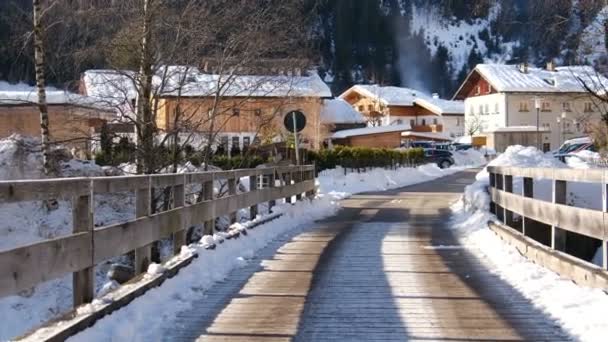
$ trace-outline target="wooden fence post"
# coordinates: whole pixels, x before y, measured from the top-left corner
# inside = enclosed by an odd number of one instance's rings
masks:
[[[177,208],[185,206],[185,185],[186,181],[185,175],[183,184],[173,186],[173,208]],[[186,227],[182,226],[178,231],[173,234],[173,254],[176,255],[181,252],[181,248],[186,242]]]
[[[283,174],[284,186],[288,186],[291,185],[292,174],[291,169]],[[285,198],[285,202],[288,203],[292,203],[292,196],[290,196]]]
[[[203,200],[208,201],[213,200],[214,196],[214,176],[212,176],[212,179],[203,183]],[[215,230],[215,219],[212,219],[204,222],[204,235],[213,235]]]
[[[533,198],[533,178],[528,177],[524,177],[523,180],[523,187],[522,191],[524,197]],[[522,231],[523,235],[526,235],[526,226],[528,218],[525,216],[526,208],[524,207],[522,215]]]
[[[258,187],[258,176],[256,175],[253,175],[249,176],[249,190],[251,191],[255,191]],[[250,219],[253,220],[257,216],[258,212],[258,206],[257,204],[250,206]]]
[[[602,200],[603,206],[602,204],[604,215],[604,237],[602,243],[602,262],[604,270],[608,269],[608,171],[604,171],[603,175],[602,192],[603,202]]]
[[[237,181],[236,176],[236,172],[234,172],[231,178],[228,179],[228,194],[229,196],[233,196],[237,194],[237,185],[236,187]],[[237,212],[234,212],[229,215],[230,224],[233,224],[237,222]]]
[[[303,178],[303,167],[301,166],[300,165],[298,169],[296,172],[296,176],[294,181],[296,184],[302,182]],[[296,193],[296,201],[301,201],[302,197],[302,193],[298,193],[297,195]]]
[[[271,175],[269,175],[268,181],[268,185],[271,189],[275,187],[276,168],[273,168],[273,171]],[[276,202],[275,200],[270,200],[268,203],[268,212],[269,214],[272,212],[272,208],[275,206]]]
[[[567,198],[567,182],[553,179],[552,183],[552,202],[555,204],[566,204]],[[560,251],[565,251],[566,245],[566,232],[560,229],[553,224],[551,227],[551,248]]]
[[[151,212],[151,178],[149,175],[146,179],[146,184],[145,188],[137,189],[136,192],[136,218],[149,216]],[[134,269],[135,275],[140,274],[147,271],[148,266],[151,260],[151,250],[152,244],[135,249],[135,254]]]
[[[88,232],[90,235],[90,245],[88,246],[91,256],[91,262],[93,262],[94,249],[93,240],[93,216],[94,206],[93,187],[92,180],[89,184],[89,195],[72,198],[72,205],[73,227],[73,233]],[[91,302],[94,297],[94,266],[75,272],[72,277],[73,289],[73,306],[76,307],[82,304]]]
[[[306,180],[313,180],[313,182],[314,184],[315,177],[315,172],[316,168],[313,164],[313,169],[307,172],[307,175]],[[306,192],[306,196],[310,199],[314,199],[314,198],[316,194],[316,190],[315,185],[313,184],[313,188],[310,190]]]
[[[513,193],[513,176],[509,175],[504,175],[504,179],[503,183],[504,191],[509,193]],[[504,208],[503,207],[504,213],[504,224],[511,227],[513,226],[513,212]]]

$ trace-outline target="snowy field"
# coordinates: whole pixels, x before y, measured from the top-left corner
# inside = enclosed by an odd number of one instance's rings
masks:
[[[580,286],[524,258],[514,247],[506,245],[497,235],[487,228],[487,221],[497,219],[489,213],[490,198],[485,189],[489,184],[489,174],[484,170],[477,175],[477,181],[466,189],[462,200],[453,205],[452,209],[454,213],[452,223],[454,229],[458,230],[462,244],[466,246],[491,270],[514,287],[541,309],[552,317],[571,334],[582,341],[605,341],[608,334],[608,296],[604,291]],[[573,167],[560,162],[551,156],[542,153],[531,147],[513,146],[488,165],[507,165],[523,167],[549,167],[560,168]],[[592,208],[597,208],[602,195],[591,184],[575,183],[568,191],[568,202]],[[534,182],[535,197],[551,197],[551,185],[547,182]],[[521,191],[521,183],[514,183],[514,191]],[[597,253],[594,262],[601,260],[601,253]],[[574,167],[580,168],[589,166],[577,163]]]
[[[221,280],[233,269],[252,257],[255,251],[261,248],[273,239],[294,229],[304,229],[316,220],[332,215],[339,207],[339,200],[359,192],[386,190],[431,180],[457,172],[467,167],[479,166],[485,162],[483,155],[474,151],[454,153],[457,166],[443,171],[433,164],[412,168],[401,168],[396,170],[374,169],[364,173],[349,173],[345,175],[342,168],[322,172],[318,179],[319,197],[311,203],[299,203],[295,206],[276,206],[274,212],[281,210],[287,213],[284,217],[255,229],[248,237],[222,244],[213,253],[203,249],[207,244],[220,241],[221,235],[203,237],[199,243],[191,246],[192,250],[184,253],[198,252],[201,256],[196,262],[205,261],[186,270],[187,274],[174,279],[184,279],[182,283],[176,284],[169,282],[166,290],[154,291],[162,294],[180,296],[180,291],[186,288],[193,277],[203,276],[210,281],[201,285],[197,293],[203,293],[204,289]],[[71,275],[47,282],[20,294],[0,299],[0,313],[6,318],[4,324],[0,325],[0,340],[5,340],[18,335],[57,316],[71,307]],[[60,202],[56,210],[50,212],[37,201],[3,205],[0,209],[0,217],[5,223],[0,229],[0,250],[13,248],[17,246],[58,236],[69,234],[71,225],[71,208],[68,202]],[[96,196],[95,222],[98,226],[134,219],[134,198],[130,194],[105,196]],[[39,156],[34,155],[15,163],[9,162],[21,154],[14,142],[0,141],[0,162],[5,173],[1,175],[3,179],[14,179],[20,170],[29,170],[28,177],[42,178],[35,165],[41,164]],[[63,164],[63,171],[66,176],[84,175],[88,176],[103,175],[105,170],[94,164],[71,160]],[[103,297],[109,290],[118,288],[118,284],[108,279],[107,274],[110,264],[125,262],[120,260],[111,260],[96,267],[97,298]],[[141,324],[146,324],[136,311],[122,314],[116,313],[110,317],[129,317],[126,322],[141,320]],[[209,260],[227,260],[223,264],[212,268],[208,267]],[[189,172],[198,171],[190,166],[183,166],[179,172]],[[178,303],[175,310],[184,309],[187,303]],[[149,307],[144,305],[139,312],[149,312]],[[153,294],[149,298],[169,298]],[[103,305],[103,300],[98,299],[95,305]],[[247,181],[240,191],[247,191]],[[153,267],[152,273],[159,270]],[[218,193],[219,184],[215,184]]]

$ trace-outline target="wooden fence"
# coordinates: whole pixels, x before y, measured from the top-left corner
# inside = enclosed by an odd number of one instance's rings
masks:
[[[608,171],[599,169],[588,169],[582,170],[572,169],[528,168],[502,167],[490,167],[487,168],[490,175],[490,191],[492,204],[491,209],[505,225],[516,228],[525,236],[531,236],[538,233],[543,234],[549,225],[551,230],[547,232],[548,240],[545,244],[553,250],[564,252],[578,246],[567,246],[567,237],[569,233],[575,233],[578,241],[582,241],[577,237],[581,236],[591,242],[591,238],[600,241],[603,253],[603,270],[608,268],[607,250],[608,230]],[[568,182],[582,182],[595,184],[601,189],[602,203],[602,211],[567,205]],[[552,202],[534,198],[534,180],[548,180],[552,182]],[[513,188],[514,177],[522,177],[522,193],[514,193]],[[514,214],[521,216],[521,221],[515,223]],[[589,249],[589,244],[582,244],[584,248]],[[595,251],[588,250],[588,254]]]
[[[145,272],[150,261],[152,244],[162,239],[173,238],[174,254],[178,254],[185,243],[186,230],[191,226],[204,223],[207,230],[211,232],[216,218],[228,215],[234,222],[238,209],[249,208],[252,216],[257,214],[258,204],[268,202],[270,209],[277,199],[283,198],[290,203],[293,196],[300,198],[314,195],[314,166],[308,165],[215,172],[114,177],[101,177],[11,181],[0,182],[0,203],[47,200],[68,200],[72,202],[73,226],[72,234],[0,252],[0,297],[15,294],[43,282],[73,273],[73,289],[74,307],[92,301],[94,294],[94,266],[106,260],[135,251],[135,274]],[[136,220],[100,227],[94,227],[94,195],[133,191],[135,195]],[[167,211],[151,214],[151,195],[155,189],[171,189],[172,205]],[[185,201],[185,187],[191,184],[202,185],[203,200],[188,206]],[[229,187],[227,196],[214,199],[213,186],[214,181],[225,181]],[[249,177],[250,188],[248,192],[237,194],[237,181],[244,177]]]

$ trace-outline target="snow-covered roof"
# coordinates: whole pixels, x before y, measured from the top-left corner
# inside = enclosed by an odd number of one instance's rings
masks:
[[[412,89],[400,87],[390,86],[366,85],[355,85],[339,96],[340,98],[344,98],[353,91],[363,95],[374,99],[381,102],[385,105],[390,106],[412,106],[416,98],[420,96],[420,92]]]
[[[332,135],[332,139],[340,139],[355,136],[369,135],[376,134],[395,132],[401,132],[410,130],[411,126],[408,124],[401,124],[397,125],[379,126],[373,127],[369,127],[354,129],[344,130],[336,132]]]
[[[423,92],[408,88],[391,86],[365,85],[355,85],[342,94],[340,98],[344,99],[354,92],[381,102],[387,106],[412,106],[416,104],[434,112],[439,115],[446,114],[464,114],[464,101],[454,101],[441,99],[434,96],[427,95]]]
[[[230,97],[314,97],[327,98],[332,97],[331,91],[315,71],[306,76],[294,76],[222,75],[209,74],[201,72],[198,68],[183,66],[165,66],[158,69],[153,79],[154,93],[158,96],[202,97],[213,96],[219,87],[221,96]],[[89,70],[83,74],[84,84],[88,95],[107,99],[112,102],[122,103],[137,97],[137,73],[130,71],[102,70]]]
[[[14,84],[10,84],[4,81],[0,81],[0,105],[17,105],[38,104],[38,94],[36,88],[23,83]],[[93,108],[103,110],[108,110],[108,108],[97,103],[93,98],[70,92],[52,87],[46,87],[46,100],[48,105],[69,105]]]
[[[433,97],[428,97],[426,98],[420,97],[415,100],[416,104],[434,112],[435,113],[440,115],[447,114],[459,114],[464,115],[465,112],[464,101],[446,100]]]
[[[323,107],[321,111],[321,122],[325,124],[348,124],[365,123],[366,121],[362,114],[356,111],[350,104],[345,101],[341,99],[333,99],[329,100],[325,100]]]
[[[536,132],[538,127],[534,126],[508,126],[506,127],[500,127],[488,130],[489,133],[496,132]],[[538,130],[540,132],[550,132],[550,129],[548,129],[543,127],[539,127]]]
[[[593,91],[604,91],[608,86],[608,80],[597,72],[590,66],[576,66],[556,67],[554,71],[533,67],[528,67],[526,72],[522,72],[520,65],[492,64],[478,64],[459,90],[455,97],[459,95],[464,86],[475,72],[481,75],[496,91],[501,92],[566,93],[586,93],[583,83],[590,87]]]
[[[450,141],[454,140],[453,139],[441,133],[426,132],[422,132],[406,131],[408,132],[403,132],[402,131],[401,136],[405,138],[421,138],[435,140]]]

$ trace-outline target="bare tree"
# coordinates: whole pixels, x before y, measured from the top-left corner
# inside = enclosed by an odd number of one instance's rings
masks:
[[[465,124],[466,132],[468,136],[473,136],[476,134],[480,133],[482,128],[483,122],[479,114],[471,114],[467,119],[466,117]]]
[[[45,65],[42,27],[41,20],[43,12],[40,0],[33,0],[33,31],[35,55],[35,69],[38,100],[38,106],[40,113],[41,141],[42,149],[44,174],[49,175],[51,172],[50,160],[49,129],[49,125],[48,108],[46,100],[45,77]]]

